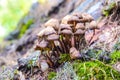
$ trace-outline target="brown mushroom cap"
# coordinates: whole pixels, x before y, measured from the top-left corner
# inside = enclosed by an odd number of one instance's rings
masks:
[[[60,30],[66,29],[71,30],[72,30],[72,29],[69,24],[60,24]]]
[[[56,32],[52,27],[48,27],[42,30],[37,34],[39,37],[43,37],[45,35],[55,34]]]
[[[94,18],[90,15],[86,13],[82,13],[82,15],[83,21],[88,22],[92,21],[93,19]]]
[[[59,21],[56,19],[51,19],[45,23],[45,27],[49,27],[48,26],[52,27],[57,30],[58,30],[59,26]]]
[[[64,24],[66,24],[70,23],[74,21],[79,22],[79,18],[76,16],[68,15],[63,18],[61,23]]]
[[[79,18],[80,20],[82,17],[81,13],[82,14],[81,12],[76,12],[71,14],[74,16],[80,17]]]
[[[70,51],[70,55],[71,59],[76,59],[80,57],[81,56],[78,50],[74,47],[70,48],[70,49],[69,53]]]
[[[41,47],[39,48],[43,48],[47,47],[48,43],[47,41],[43,39],[42,41],[37,44],[37,46]]]
[[[76,35],[85,34],[85,30],[79,29],[75,31],[77,32],[73,33]]]
[[[55,34],[52,34],[48,36],[47,39],[48,41],[52,41],[57,40],[59,39],[59,35]]]
[[[85,27],[83,23],[77,23],[76,27],[74,28],[79,29],[83,29],[84,31]]]
[[[97,29],[97,25],[96,21],[91,21],[89,25],[88,26],[89,29]]]
[[[71,35],[74,33],[70,30],[65,29],[61,31],[60,34],[64,34]]]

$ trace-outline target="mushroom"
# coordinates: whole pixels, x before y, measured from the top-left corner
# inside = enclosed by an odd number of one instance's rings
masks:
[[[42,60],[40,63],[41,71],[44,72],[48,70],[49,66],[47,62],[45,61],[47,60]]]
[[[76,16],[68,15],[63,18],[61,23],[64,24],[69,24],[70,26],[74,26],[79,22],[79,18]]]
[[[59,40],[59,35],[55,34],[50,34],[52,35],[47,36],[47,38],[46,38],[49,43],[50,41],[51,48],[52,50],[55,49],[57,50],[58,54],[60,53],[55,44],[56,43],[54,42]],[[56,53],[56,55],[57,55],[57,54]]]
[[[85,27],[83,23],[77,23],[77,25],[75,27],[76,31],[77,29],[81,29],[84,30],[85,28]]]
[[[82,13],[80,12],[76,12],[71,15],[76,16],[80,19],[82,18],[82,14],[81,16]]]
[[[90,40],[89,42],[90,43],[93,38],[95,34],[95,29],[99,29],[98,28],[96,21],[91,21],[89,25],[88,26],[88,30],[93,30],[93,35]],[[89,44],[89,45],[90,45],[91,44]]]
[[[96,21],[91,21],[89,25],[88,24],[88,29],[98,29]]]
[[[51,34],[55,34],[57,32],[53,29],[55,28],[53,28],[49,26],[49,27],[46,28],[42,30],[37,34],[39,38],[40,37],[43,37]]]
[[[76,27],[75,25],[76,32],[74,33],[75,37],[75,45],[78,50],[80,46],[80,41],[81,43],[80,39],[81,41],[84,36],[85,32],[85,27],[83,23],[77,23]]]
[[[36,46],[35,45],[35,50],[41,50],[42,51],[47,49],[48,43],[47,41],[43,39],[42,41],[38,42]]]
[[[75,47],[71,47],[69,52],[70,54],[71,59],[77,59],[81,57],[80,53]]]
[[[63,44],[63,46],[65,50],[64,49],[65,52],[65,53],[69,51],[68,48],[69,50],[70,46],[69,44],[71,43],[70,40],[73,34],[73,32],[72,31],[68,29],[65,29],[60,31],[61,36],[63,36],[62,40]],[[62,43],[61,42],[61,44],[62,44]]]
[[[59,21],[56,19],[51,19],[45,23],[45,27],[49,27],[48,26],[52,27],[56,30],[60,29],[59,28]]]
[[[80,22],[91,22],[93,19],[94,18],[90,15],[86,13],[82,13],[82,19],[80,19]]]

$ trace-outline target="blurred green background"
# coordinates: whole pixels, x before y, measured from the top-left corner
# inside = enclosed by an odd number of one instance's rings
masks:
[[[0,0],[0,41],[7,35],[16,28],[16,26],[19,21],[22,17],[23,16],[27,13],[28,13],[29,10],[33,2],[34,4],[34,2],[38,0]]]

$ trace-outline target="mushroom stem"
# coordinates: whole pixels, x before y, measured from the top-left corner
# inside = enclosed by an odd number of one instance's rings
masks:
[[[66,47],[65,49],[65,43],[62,37],[61,40],[59,40],[60,43],[64,54],[65,52],[66,54],[66,49],[65,51]]]
[[[93,38],[95,34],[95,28],[93,31],[93,36],[91,37],[89,42],[88,45],[90,45]]]
[[[74,47],[75,46],[75,42],[74,35],[72,35],[71,38],[71,46]]]

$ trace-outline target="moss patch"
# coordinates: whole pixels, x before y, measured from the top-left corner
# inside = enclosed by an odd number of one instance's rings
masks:
[[[118,61],[120,61],[120,50],[116,50],[118,51],[114,51],[113,54],[112,52],[110,56],[112,60],[111,59],[111,64],[113,64],[117,62]]]
[[[73,65],[74,69],[79,77],[80,80],[95,80],[93,79],[102,80],[116,80],[114,79],[119,80],[120,78],[120,74],[119,76],[120,73],[116,71],[110,66],[106,64],[103,63],[103,62],[96,60],[94,61],[82,62],[82,63],[78,61],[74,62]]]
[[[48,80],[52,80],[52,77],[53,79],[56,75],[56,73],[55,72],[49,72],[48,76]]]

